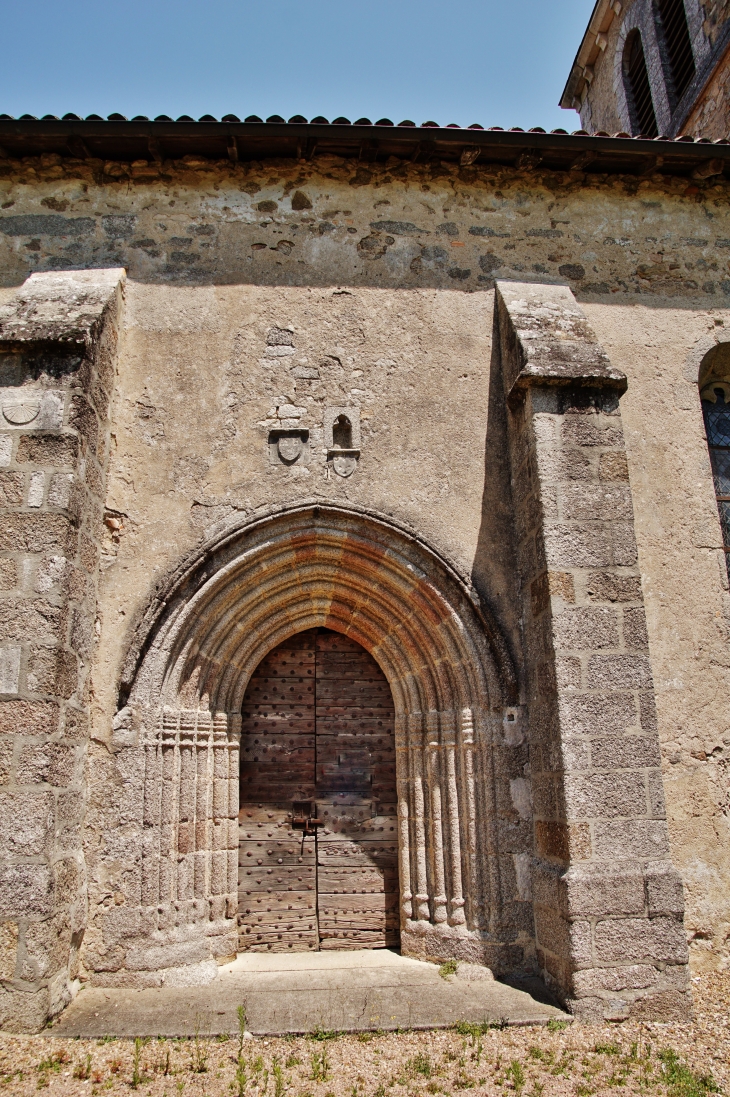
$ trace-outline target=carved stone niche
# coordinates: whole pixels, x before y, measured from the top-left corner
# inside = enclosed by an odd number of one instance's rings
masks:
[[[336,474],[342,477],[348,477],[355,471],[361,451],[360,422],[360,409],[351,407],[329,407],[325,409],[324,422],[324,442],[328,460]]]
[[[303,465],[307,463],[309,452],[309,430],[305,428],[277,428],[270,431],[268,436],[269,456],[270,463],[290,467],[294,465]]]

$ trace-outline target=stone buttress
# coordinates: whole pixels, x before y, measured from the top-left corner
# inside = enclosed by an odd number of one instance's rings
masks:
[[[89,669],[94,642],[110,420],[124,274],[123,269],[33,274],[0,312],[0,851],[0,1027],[18,1031],[36,1031],[69,1001],[78,969],[78,949],[86,923],[86,872],[81,840],[86,793],[85,774],[91,688]]]
[[[613,368],[568,287],[501,282],[496,287],[504,386],[508,405],[517,552],[523,624],[524,680],[528,713],[535,846],[532,873],[537,954],[542,971],[576,1015],[584,1019],[686,1019],[690,1011],[682,883],[670,860],[653,688],[619,399],[627,384],[624,374]]]

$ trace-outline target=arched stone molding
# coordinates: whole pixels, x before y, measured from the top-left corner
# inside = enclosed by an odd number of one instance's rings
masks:
[[[242,702],[250,676],[265,654],[292,634],[321,625],[350,636],[373,655],[389,681],[395,704],[402,946],[410,954],[477,959],[500,968],[500,874],[498,865],[494,746],[501,736],[504,708],[516,700],[516,678],[504,642],[470,586],[449,563],[417,537],[384,518],[360,511],[311,503],[297,506],[223,534],[205,546],[158,591],[138,632],[126,676],[127,703],[117,718],[128,743],[142,751],[143,810],[141,907],[151,911],[187,903],[191,929],[201,910],[216,932],[203,925],[200,932],[225,952],[233,938],[237,874],[238,750]]]
[[[702,402],[703,398],[715,399],[708,394],[708,388],[721,387],[726,391],[726,401],[730,395],[730,331],[718,326],[714,331],[698,340],[687,355],[683,372],[684,379],[688,384],[688,399],[690,407],[697,408],[697,428],[704,449],[708,442]],[[709,550],[716,554],[724,590],[728,592],[730,579],[729,559],[724,548],[725,544],[720,518],[715,507],[711,507],[707,519],[715,533],[715,546]],[[706,499],[716,497],[715,482],[711,463],[709,459],[702,467],[700,473],[702,492]]]
[[[722,344],[730,343],[730,330],[718,326],[713,332],[699,339],[687,354],[683,371],[684,379],[694,385],[699,385],[702,380],[702,371],[705,360],[709,353]]]

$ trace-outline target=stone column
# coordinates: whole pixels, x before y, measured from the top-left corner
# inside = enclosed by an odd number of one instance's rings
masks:
[[[534,829],[532,875],[537,953],[541,970],[575,1014],[587,1020],[638,1018],[664,1020],[687,1017],[690,1009],[681,881],[670,860],[652,682],[619,399],[627,384],[625,376],[613,368],[571,292],[566,287],[498,282],[497,303],[504,386],[508,403],[513,490],[524,638],[524,685],[528,714]]]
[[[140,719],[142,738],[138,748],[144,755],[142,835],[142,889],[140,907],[125,916],[124,933],[119,932],[120,919],[99,916],[99,931],[108,951],[113,944],[118,948],[113,979],[116,985],[142,986],[205,983],[214,977],[217,964],[236,955],[239,748],[241,719],[239,714],[166,708],[155,726],[148,727]],[[110,980],[101,968],[91,979],[102,986]],[[128,719],[133,728],[137,721],[133,710]]]
[[[86,878],[81,836],[86,794],[85,764],[89,727],[89,673],[95,634],[98,571],[109,442],[109,424],[124,270],[33,274],[0,313],[0,696],[0,1012],[0,1028],[35,1032],[69,1000],[77,968],[77,952],[86,924]]]

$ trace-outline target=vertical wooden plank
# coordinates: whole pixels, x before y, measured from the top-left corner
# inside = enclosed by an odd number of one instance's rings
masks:
[[[312,951],[318,948],[316,905],[316,872],[315,839],[302,840],[302,833],[291,827],[292,805],[294,800],[314,799],[315,719],[315,636],[311,630],[293,637],[270,652],[257,668],[246,691],[242,711],[238,904],[239,948],[243,951]]]
[[[398,900],[396,803],[394,713],[390,687],[375,660],[357,643],[335,632],[320,630],[316,639],[316,778],[317,814],[324,824],[318,832],[318,920],[321,949],[394,948],[399,942]]]

